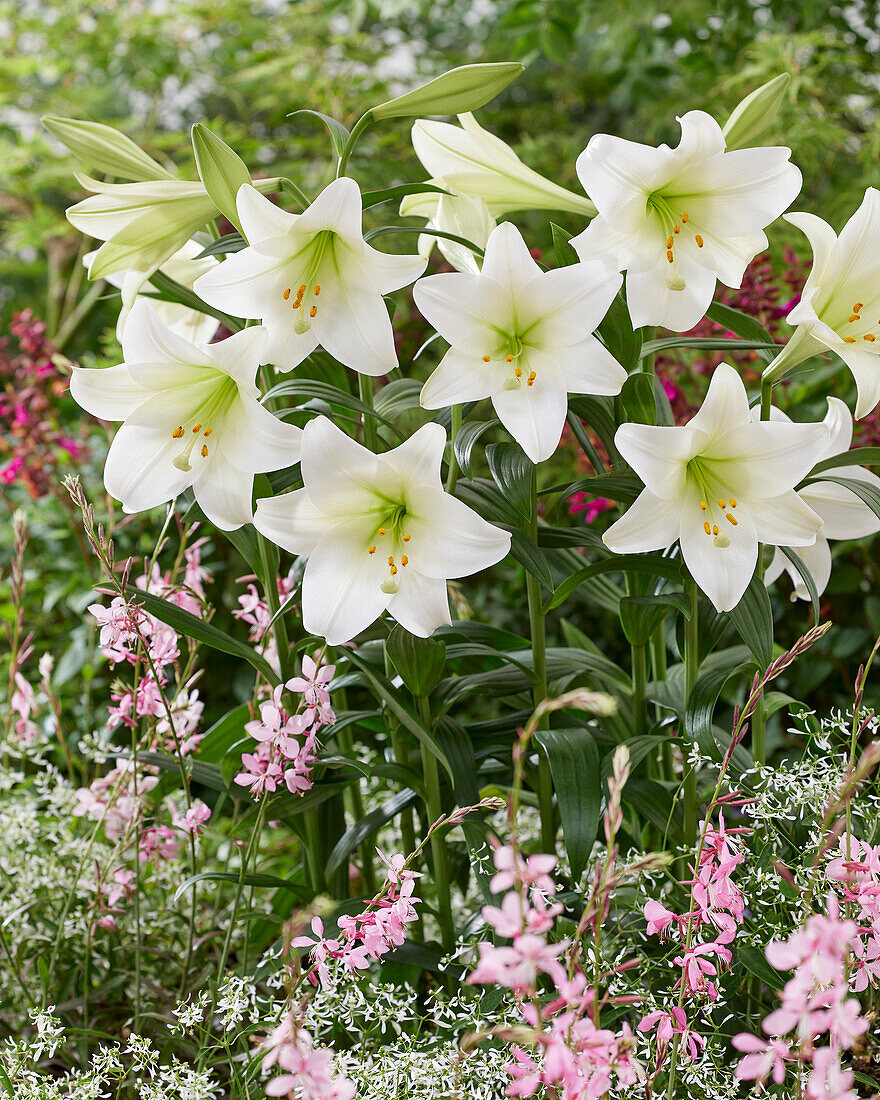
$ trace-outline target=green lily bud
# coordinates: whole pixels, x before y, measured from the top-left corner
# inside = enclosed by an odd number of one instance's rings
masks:
[[[242,160],[228,145],[201,123],[196,123],[192,129],[192,140],[198,172],[205,189],[219,211],[243,234],[236,204],[237,193],[242,185],[251,183],[250,173]]]
[[[141,182],[152,180],[166,180],[174,178],[173,174],[148,155],[129,138],[117,130],[104,124],[52,115],[46,115],[41,120],[44,128],[67,148],[86,166],[124,181]]]
[[[764,84],[743,99],[733,111],[723,129],[727,149],[732,150],[754,146],[758,139],[768,129],[777,113],[790,82],[790,74],[783,73]]]
[[[430,81],[421,87],[373,108],[370,112],[374,120],[420,115],[451,114],[473,111],[484,105],[497,95],[524,71],[524,65],[514,62],[465,65],[455,68]]]

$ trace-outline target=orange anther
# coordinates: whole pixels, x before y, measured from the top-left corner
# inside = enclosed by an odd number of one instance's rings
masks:
[[[667,238],[666,245],[666,249],[672,249],[674,241],[672,234]]]
[[[207,458],[208,454],[208,449],[207,445],[203,445],[200,453],[203,458]]]
[[[852,308],[854,313],[859,313],[865,304],[861,302],[855,302]]]
[[[681,221],[686,224],[689,220],[689,214],[687,213],[683,213],[681,217]]]
[[[205,429],[203,433],[205,437],[209,437],[212,433],[212,429],[213,428],[209,427]]]
[[[848,337],[844,337],[844,342],[848,343],[852,343],[856,342],[855,338],[850,336],[846,336]]]
[[[310,310],[309,314],[311,318],[315,317],[317,313],[317,306],[313,305]]]
[[[732,525],[738,525],[738,520],[732,515],[726,512],[726,517]]]
[[[411,535],[408,534],[403,536],[403,541],[404,543],[408,543],[411,539]]]
[[[667,259],[669,263],[673,263],[674,262],[674,258],[672,250],[667,250]]]
[[[848,319],[849,323],[852,323],[856,321],[860,320],[860,315],[857,313],[852,313]]]
[[[731,508],[736,508],[738,503],[736,499],[735,498],[731,498],[730,497],[729,502]]]
[[[707,510],[707,505],[705,501],[701,501],[700,504],[700,508],[703,512]]]
[[[380,536],[384,536],[386,532],[386,530],[383,526],[378,529],[378,533]]]
[[[508,363],[512,362],[514,360],[514,356],[510,354],[505,357],[505,361]]]
[[[863,340],[869,342],[874,342],[876,338],[874,334],[868,333],[863,335]]]
[[[291,291],[291,288],[286,288],[284,291],[282,296],[285,301],[289,299]]]
[[[678,234],[680,233],[680,225],[674,225],[673,228],[673,233],[677,235]]]
[[[375,554],[376,550],[377,549],[375,545],[368,547],[368,554],[371,555]]]
[[[722,509],[726,508],[726,502],[722,499],[718,498],[718,504]]]
[[[711,533],[710,525],[708,521],[704,521],[704,530],[707,535]]]
[[[182,426],[180,426],[171,433],[173,438],[177,439],[182,437],[184,434],[184,430]]]
[[[482,358],[483,363],[484,362],[490,362],[490,358],[492,358],[488,355],[484,355]]]
[[[695,234],[694,238],[698,247],[701,248],[704,246],[704,241],[702,236],[698,234]]]
[[[392,576],[396,575],[398,571],[396,567],[392,565],[390,569],[390,572]]]
[[[313,289],[313,292],[314,296],[318,296],[321,292],[321,288],[319,284],[316,284]]]
[[[408,558],[406,555],[402,555],[401,559],[401,563],[404,567],[408,565]]]
[[[717,524],[714,524],[712,528],[712,532],[715,536],[719,533],[719,529]]]

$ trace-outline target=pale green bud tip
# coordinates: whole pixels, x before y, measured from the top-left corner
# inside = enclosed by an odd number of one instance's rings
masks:
[[[172,179],[173,175],[126,136],[117,130],[104,124],[52,115],[46,115],[41,120],[44,128],[85,165],[122,181],[137,182]]]
[[[221,139],[200,122],[192,127],[192,140],[199,176],[208,194],[220,212],[242,232],[237,210],[236,197],[242,185],[251,183],[250,173],[241,158]]]
[[[764,84],[742,100],[731,114],[723,129],[727,150],[752,147],[772,123],[783,100],[791,79],[789,73],[783,73]]]
[[[423,86],[371,109],[372,116],[375,120],[420,115],[451,115],[472,111],[488,103],[524,71],[524,66],[517,62],[470,64],[456,68],[432,80]]]

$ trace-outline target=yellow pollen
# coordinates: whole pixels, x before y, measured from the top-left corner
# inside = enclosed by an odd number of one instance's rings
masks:
[[[310,315],[310,318],[314,318],[316,316],[317,312],[317,307],[316,305],[312,305],[309,315]]]
[[[738,520],[732,515],[726,512],[726,517],[733,526],[738,525]]]
[[[284,291],[282,296],[285,301],[286,301],[290,298],[291,288],[286,288]]]
[[[855,302],[852,308],[854,313],[859,313],[865,304],[861,302]]]
[[[301,284],[297,290],[297,295],[301,298],[304,294],[306,290],[306,284]]]
[[[719,529],[717,524],[714,524],[712,528],[712,532],[715,536],[719,533]]]
[[[856,321],[860,320],[860,315],[857,313],[852,313],[848,319],[849,323],[852,323]]]
[[[672,250],[667,250],[667,259],[669,263],[673,263],[674,262],[674,258]]]
[[[696,243],[699,248],[702,248],[704,245],[704,241],[702,236],[698,234],[695,234],[694,237]]]
[[[390,572],[393,577],[397,574],[398,570],[395,566],[391,565]]]
[[[198,434],[202,427],[201,422],[200,422],[193,426],[192,431],[194,434]]]
[[[536,378],[536,374],[533,370],[529,375],[527,380],[527,384],[530,388],[534,383]]]
[[[517,366],[514,373],[517,378],[521,378],[522,376],[522,369],[518,367]]]
[[[671,234],[667,239],[666,244],[666,249],[672,249],[673,244],[675,240]]]
[[[492,358],[488,355],[484,355],[482,358],[483,363],[484,362],[490,362],[490,358]]]
[[[200,452],[202,457],[205,458],[207,457],[209,452],[207,445],[203,445]]]
[[[863,341],[874,342],[876,338],[874,334],[868,333],[863,336]]]
[[[403,541],[404,543],[408,543],[411,539],[411,535],[407,535],[409,534],[403,536]]]
[[[378,533],[380,536],[384,536],[386,532],[386,530],[383,526],[378,529]]]
[[[387,560],[387,562],[389,566],[393,566],[394,564],[394,560],[393,556],[389,556]]]
[[[301,300],[297,298],[297,300],[293,302],[292,307],[293,309],[297,309],[299,308],[301,304]]]
[[[321,292],[321,288],[319,284],[316,284],[313,289],[313,292],[314,296],[318,296]]]
[[[736,499],[734,498],[730,498],[729,500],[729,504],[731,508],[736,508],[738,503]]]
[[[701,501],[700,504],[700,508],[703,512],[707,510],[707,505],[705,501]]]
[[[681,229],[680,225],[677,224],[673,226],[673,234],[679,235],[678,234],[680,233]]]
[[[506,356],[505,360],[508,364],[514,360],[514,356],[510,354]]]
[[[682,224],[683,223],[687,223],[689,220],[689,214],[687,213],[683,213],[681,217]]]
[[[718,500],[718,504],[722,509],[726,508],[726,502],[723,500],[719,498]]]
[[[708,521],[704,521],[704,530],[707,535],[711,533],[711,530],[710,525]]]
[[[205,437],[209,437],[212,433],[212,428],[209,427],[205,429],[203,433]]]
[[[406,555],[402,555],[401,560],[401,565],[404,567],[408,565],[408,558]]]
[[[180,426],[171,433],[173,438],[178,439],[184,436],[184,430],[182,426]]]
[[[844,338],[844,342],[848,343],[852,343],[856,342],[856,338],[849,336],[845,337]]]
[[[376,550],[377,549],[375,545],[368,547],[368,554],[371,555],[375,554]]]

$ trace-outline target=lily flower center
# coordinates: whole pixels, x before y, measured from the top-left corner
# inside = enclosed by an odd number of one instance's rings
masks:
[[[210,449],[207,440],[213,435],[216,425],[221,422],[236,391],[236,386],[232,379],[227,378],[217,384],[208,398],[186,419],[175,426],[170,434],[173,439],[184,440],[181,452],[172,459],[174,466],[184,472],[189,472],[192,468],[191,460],[194,450],[205,460],[209,457]]]
[[[705,243],[702,235],[696,231],[696,227],[688,213],[675,211],[667,198],[657,192],[648,197],[648,208],[654,212],[660,223],[665,241],[666,262],[670,266],[665,283],[670,290],[683,291],[687,285],[678,263],[677,251],[684,240],[692,239],[698,248],[703,248]]]
[[[838,327],[845,343],[852,344],[860,341],[874,344],[880,335],[880,320],[873,324],[867,319],[863,319],[862,314],[865,309],[865,304],[861,301],[856,301],[852,306],[851,312],[845,322]]]
[[[482,356],[482,361],[487,364],[491,362],[503,362],[509,370],[502,385],[505,390],[517,390],[521,388],[524,374],[524,369],[521,364],[524,348],[522,337],[516,334],[507,337],[496,350],[494,354],[486,354]],[[530,369],[525,379],[527,387],[533,387],[537,376],[535,371]]]
[[[696,459],[688,463],[687,476],[696,486],[700,494],[700,508],[703,530],[706,536],[712,539],[713,547],[720,549],[729,548],[739,522],[735,514],[739,502],[736,497],[727,495],[727,490],[718,484],[717,478],[712,477],[705,464]]]
[[[282,299],[290,304],[296,315],[294,328],[299,336],[309,331],[311,324],[318,312],[318,299],[321,292],[320,271],[328,246],[332,247],[332,239],[335,235],[331,230],[322,230],[314,236],[308,245],[294,258],[302,263],[301,272],[289,285],[285,285],[281,293]]]
[[[381,591],[386,594],[396,594],[400,588],[400,570],[406,568],[409,563],[408,545],[412,537],[406,530],[407,511],[405,505],[399,504],[392,509],[371,536],[367,550],[369,557],[379,554],[386,559],[388,572],[380,585]]]

